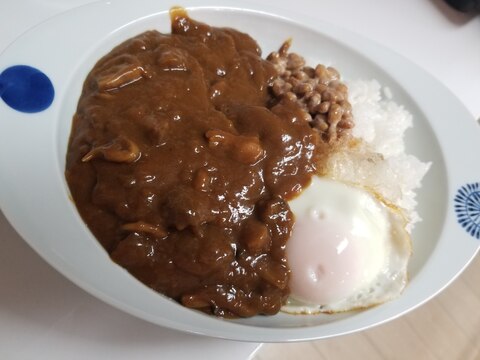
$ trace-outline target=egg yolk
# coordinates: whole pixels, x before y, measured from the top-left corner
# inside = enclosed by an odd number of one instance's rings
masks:
[[[339,222],[331,219],[320,219],[313,216],[297,220],[294,231],[287,247],[287,257],[291,269],[290,288],[292,296],[299,300],[309,303],[320,304],[326,304],[338,301],[350,295],[362,281],[362,260],[358,255],[362,251],[361,246],[362,240],[354,235]]]

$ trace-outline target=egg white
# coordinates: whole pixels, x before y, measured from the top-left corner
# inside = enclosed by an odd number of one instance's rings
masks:
[[[409,234],[406,230],[406,221],[400,210],[364,188],[324,178],[314,177],[310,186],[298,197],[290,202],[290,206],[296,218],[296,222],[291,239],[287,243],[286,251],[291,273],[290,284],[291,294],[281,311],[296,314],[335,313],[370,307],[397,298],[406,285],[408,280],[407,267],[411,252],[411,243]],[[333,233],[338,235],[338,239],[319,244],[322,239],[322,232]],[[306,233],[301,229],[309,224]]]

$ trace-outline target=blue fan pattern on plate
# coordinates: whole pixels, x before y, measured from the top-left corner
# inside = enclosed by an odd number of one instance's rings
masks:
[[[455,211],[457,215],[457,220],[467,232],[475,238],[480,239],[480,183],[467,184],[458,189],[457,193],[454,200],[455,204]]]

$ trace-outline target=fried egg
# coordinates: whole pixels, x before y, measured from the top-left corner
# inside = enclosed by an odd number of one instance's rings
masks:
[[[407,267],[411,251],[410,237],[405,228],[406,222],[400,210],[386,202],[377,195],[363,188],[316,176],[309,187],[303,191],[301,195],[289,203],[296,219],[292,234],[286,246],[286,254],[291,272],[289,284],[291,293],[282,311],[289,313],[313,314],[322,312],[331,313],[370,307],[396,298],[403,290],[407,282]]]

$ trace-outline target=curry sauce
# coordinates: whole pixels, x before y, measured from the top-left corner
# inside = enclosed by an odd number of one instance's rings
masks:
[[[293,101],[273,101],[269,88],[278,75],[273,63],[262,59],[260,47],[250,36],[232,29],[211,27],[190,19],[185,12],[178,9],[172,11],[172,34],[148,31],[120,44],[96,64],[86,79],[73,122],[67,156],[66,177],[75,203],[83,219],[113,260],[149,287],[190,307],[220,316],[233,317],[277,313],[288,295],[289,270],[284,251],[294,223],[294,217],[287,203],[307,185],[315,172],[317,133],[302,117],[302,108]]]

